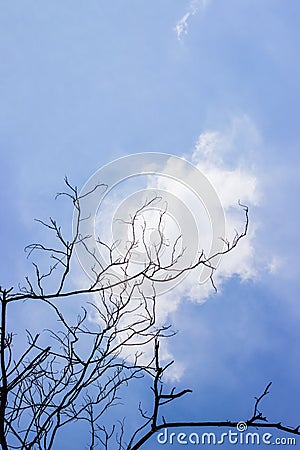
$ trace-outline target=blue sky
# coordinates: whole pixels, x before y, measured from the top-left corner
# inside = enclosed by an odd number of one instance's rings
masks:
[[[47,2],[0,0],[0,73],[1,237],[2,241],[1,284],[10,286],[21,280],[28,269],[23,247],[43,235],[32,219],[57,214],[68,228],[69,218],[52,199],[55,193],[62,189],[64,175],[80,187],[102,165],[128,154],[151,151],[183,156],[205,170],[213,183],[221,184],[219,195],[228,201],[228,224],[232,224],[229,208],[241,195],[249,202],[251,225],[247,247],[231,260],[229,273],[223,268],[219,278],[219,293],[208,297],[187,289],[168,316],[178,331],[168,348],[182,372],[178,387],[193,387],[193,394],[176,404],[169,417],[216,419],[243,419],[251,414],[253,399],[271,379],[273,383],[271,394],[264,402],[264,410],[271,420],[281,420],[295,426],[300,423],[299,394],[299,340],[300,336],[299,279],[299,189],[300,185],[299,88],[300,71],[299,52],[300,32],[298,24],[300,5],[296,0],[241,0],[184,2],[180,0],[115,2],[67,0]],[[149,395],[147,386],[139,386],[138,394],[147,403]],[[154,439],[145,449],[182,447],[157,445]],[[241,183],[241,179],[256,182],[251,192]],[[229,183],[230,175],[242,173],[235,186]],[[76,435],[70,449],[83,448]],[[245,266],[249,276],[242,276]]]

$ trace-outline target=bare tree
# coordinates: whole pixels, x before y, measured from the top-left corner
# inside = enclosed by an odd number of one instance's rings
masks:
[[[191,265],[179,266],[184,252],[178,248],[179,235],[172,245],[167,262],[160,257],[165,244],[163,230],[163,210],[157,225],[159,240],[153,245],[148,243],[145,237],[146,223],[142,227],[142,233],[137,232],[138,220],[142,212],[155,201],[155,197],[145,201],[126,224],[131,230],[131,237],[126,244],[126,251],[120,255],[116,243],[107,244],[99,238],[97,244],[106,250],[108,263],[104,264],[89,245],[90,236],[81,234],[81,226],[87,218],[82,212],[82,197],[66,178],[67,191],[57,194],[71,200],[75,210],[74,232],[71,238],[67,239],[56,221],[52,218],[47,222],[39,221],[47,230],[54,234],[56,245],[33,243],[26,248],[30,257],[37,250],[50,257],[50,266],[45,270],[40,269],[44,262],[33,263],[34,273],[33,277],[26,276],[24,286],[19,285],[18,289],[1,287],[0,373],[1,377],[0,404],[0,443],[2,449],[37,449],[50,450],[61,437],[60,431],[67,425],[80,421],[85,422],[89,428],[88,449],[101,448],[138,449],[156,432],[166,427],[193,426],[236,426],[236,422],[184,423],[168,423],[164,418],[159,422],[161,407],[185,395],[190,390],[163,392],[162,377],[170,363],[161,368],[158,355],[159,339],[174,334],[169,325],[158,325],[156,318],[156,287],[158,283],[167,283],[200,266],[208,267],[213,287],[214,259],[218,254],[207,257],[203,251]],[[114,405],[118,404],[121,386],[146,375],[153,376],[154,411],[149,415],[139,408],[143,422],[126,444],[124,424],[107,429],[103,424],[104,416]],[[16,307],[33,304],[41,305],[45,314],[45,320],[41,332],[26,331],[26,340],[13,334],[8,325]],[[85,285],[75,289],[70,279],[76,250],[80,246],[84,249],[91,263],[90,267],[93,277],[85,280]],[[256,403],[253,416],[245,422],[251,426],[270,426],[299,435],[299,428],[294,429],[277,424],[268,424],[258,409],[260,401],[268,392],[269,385]],[[242,205],[245,215],[245,224],[241,233],[237,233],[231,242],[225,240],[221,255],[232,251],[248,231],[248,208]],[[146,258],[139,270],[132,270],[136,250],[142,244]],[[80,299],[81,309],[74,307],[76,318],[69,314],[65,306],[66,299]],[[142,349],[153,341],[155,350],[153,359],[145,362]],[[106,186],[98,184],[88,195]],[[47,328],[46,324],[54,320],[56,324]]]

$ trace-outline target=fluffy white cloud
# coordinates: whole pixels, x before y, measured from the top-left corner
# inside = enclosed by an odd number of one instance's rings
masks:
[[[242,232],[244,223],[243,209],[238,206],[239,201],[249,207],[251,217],[251,207],[259,205],[260,195],[258,185],[258,181],[251,164],[244,160],[241,154],[244,150],[251,150],[259,143],[258,133],[250,119],[245,116],[241,118],[234,119],[230,128],[224,132],[209,131],[200,134],[190,156],[185,154],[185,159],[189,158],[193,163],[208,179],[216,191],[223,207],[226,220],[226,227],[225,236],[219,236],[232,240],[236,231]],[[220,280],[236,274],[245,279],[255,276],[255,266],[253,258],[254,250],[254,239],[256,224],[252,221],[247,237],[240,241],[238,248],[223,258],[215,275]],[[195,278],[189,282],[189,278],[181,284],[185,286],[186,293],[194,293]],[[210,289],[202,286],[202,293],[195,296],[191,294],[191,298],[203,300],[207,298]],[[199,206],[193,197],[187,207],[192,211],[197,211]],[[203,237],[203,243],[207,242],[211,239],[207,225],[204,229],[200,223],[201,231],[208,234]],[[186,199],[182,190],[182,185],[178,184],[176,196]],[[172,192],[175,193],[175,187],[172,185]],[[243,148],[238,147],[243,143]],[[197,286],[196,291],[201,291]]]
[[[156,194],[161,198],[143,213],[137,223],[137,235],[141,242],[143,223],[146,223],[145,238],[150,243],[158,237],[155,233],[159,220],[161,210],[166,206],[166,213],[161,223],[164,242],[162,259],[168,261],[172,247],[178,235],[182,234],[182,239],[178,243],[179,251],[186,247],[184,265],[192,263],[203,248],[206,255],[210,254],[216,223],[212,223],[219,217],[215,210],[216,204],[208,204],[212,197],[207,196],[202,198],[195,191],[195,186],[199,185],[216,193],[225,217],[224,231],[220,226],[218,238],[225,238],[232,242],[236,232],[243,231],[245,218],[243,210],[238,204],[239,200],[250,208],[250,225],[248,235],[238,243],[238,247],[218,261],[217,269],[214,275],[215,284],[220,292],[224,282],[234,276],[239,276],[241,280],[256,278],[256,265],[255,234],[257,226],[252,218],[251,209],[258,205],[260,200],[259,185],[251,155],[261,145],[259,133],[249,116],[241,116],[233,119],[229,127],[223,131],[209,130],[202,132],[198,137],[192,150],[180,158],[164,155],[165,159],[160,159],[161,154],[145,154],[142,167],[137,164],[137,176],[128,176],[127,160],[119,160],[113,168],[118,172],[116,181],[99,206],[95,220],[96,235],[109,244],[116,243],[116,247],[122,255],[126,249],[126,243],[132,239],[130,227],[116,219],[129,220],[137,208]],[[205,301],[215,292],[209,280],[203,284],[203,272],[197,268],[176,285],[172,284],[163,291],[158,288],[156,324],[160,326],[171,321],[180,306],[187,306],[190,301],[200,303]],[[145,248],[140,244],[136,249],[136,264],[141,264],[145,255]],[[179,361],[173,369],[170,378],[179,379],[184,369]],[[143,347],[145,361],[153,356],[153,345]],[[167,343],[165,342],[162,356],[163,360],[171,358]],[[126,328],[133,316],[127,313],[121,325]],[[277,262],[273,260],[268,268],[273,272]],[[140,156],[134,155],[132,165]],[[157,163],[164,161],[164,168]],[[78,278],[78,283],[82,285],[82,279]]]
[[[251,207],[258,206],[260,198],[259,182],[247,157],[242,156],[251,153],[260,142],[259,135],[253,123],[246,115],[233,120],[231,126],[223,132],[213,131],[207,131],[200,134],[191,153],[183,156],[190,160],[209,180],[217,192],[224,210],[226,221],[225,237],[230,241],[234,238],[236,231],[241,232],[244,226],[244,217],[242,208],[238,204],[239,200],[250,208],[250,226],[247,236],[239,242],[238,247],[223,257],[214,275],[214,281],[219,291],[222,289],[222,284],[236,274],[241,280],[245,280],[257,277],[256,268],[255,234],[257,226],[251,218]],[[204,302],[215,292],[212,285],[209,281],[203,284],[199,284],[199,273],[197,269],[192,272],[177,286],[159,297],[157,319],[159,323],[165,323],[178,310],[179,306],[189,301],[198,302]],[[199,199],[188,198],[182,184],[173,182],[172,180],[160,178],[155,187],[168,190],[177,197],[182,199],[191,211],[195,212],[199,210]],[[201,214],[195,216],[203,220],[198,226],[201,231],[202,240],[204,247],[208,246],[211,239],[211,233]],[[169,376],[173,380],[180,379],[184,369],[181,363],[176,364]],[[164,342],[166,356],[169,356],[166,342]],[[177,214],[181,214],[180,209]],[[178,324],[174,325],[178,328]]]

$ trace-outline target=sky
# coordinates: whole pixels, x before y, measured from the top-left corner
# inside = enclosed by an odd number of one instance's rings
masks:
[[[297,426],[300,422],[299,398],[300,339],[299,276],[299,196],[300,181],[299,90],[300,68],[299,54],[300,32],[298,24],[300,5],[297,0],[233,0],[151,1],[113,2],[68,0],[47,2],[0,0],[0,109],[1,215],[0,230],[2,254],[0,285],[9,287],[23,280],[30,267],[23,250],[25,245],[42,238],[44,233],[32,219],[58,216],[65,227],[71,231],[72,209],[63,209],[53,198],[63,187],[64,175],[81,188],[103,166],[128,155],[151,152],[183,158],[197,167],[215,189],[224,209],[227,236],[232,237],[235,229],[241,230],[244,218],[237,205],[239,199],[250,207],[250,224],[248,236],[234,252],[222,260],[215,277],[218,293],[214,293],[209,284],[199,285],[195,274],[162,296],[158,316],[161,322],[168,320],[178,332],[164,347],[164,356],[176,359],[166,383],[182,388],[192,388],[193,392],[164,413],[167,418],[181,420],[243,420],[251,415],[254,400],[272,380],[271,394],[264,400],[263,411],[269,419]],[[147,188],[168,189],[192,211],[198,207],[195,199],[187,200],[182,185],[158,177],[146,180]],[[136,407],[140,400],[149,405],[151,393],[145,381],[126,395],[132,409],[127,421],[134,428]],[[120,206],[125,198],[120,187],[109,196],[103,214],[106,223],[108,210]],[[80,428],[77,432],[66,430],[69,447],[75,450],[85,448]],[[144,448],[183,448],[180,444],[159,444],[155,436]],[[120,180],[126,171],[124,166],[117,164]],[[17,314],[14,325],[17,329],[23,317]],[[177,220],[181,224],[183,212],[177,208]],[[137,187],[127,186],[130,196]],[[123,414],[121,409],[114,412],[116,418]],[[34,320],[42,320],[37,311]],[[82,279],[75,276],[74,285]]]

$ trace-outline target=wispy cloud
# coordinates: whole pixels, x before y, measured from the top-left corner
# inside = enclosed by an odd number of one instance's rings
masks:
[[[200,8],[203,10],[207,7],[210,2],[210,0],[192,0],[189,4],[186,13],[179,19],[174,28],[178,40],[181,40],[183,36],[188,34],[188,30],[189,22],[192,16],[195,16],[198,12]]]

